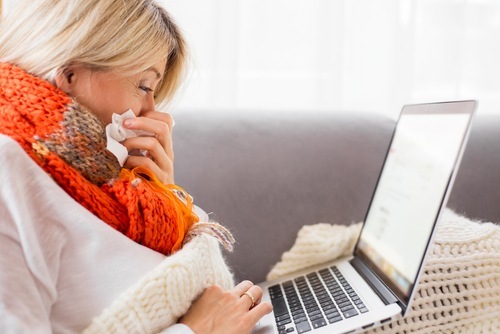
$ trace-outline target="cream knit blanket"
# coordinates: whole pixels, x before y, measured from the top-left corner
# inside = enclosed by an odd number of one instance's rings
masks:
[[[419,284],[417,294],[411,310],[405,318],[370,331],[368,333],[500,333],[500,226],[490,223],[474,222],[447,209],[439,227]],[[346,226],[322,224],[303,227],[299,232],[296,242],[290,251],[284,253],[281,261],[274,266],[268,275],[268,279],[275,279],[281,276],[319,263],[326,262],[351,253],[360,230],[361,224]]]
[[[85,334],[100,333],[157,333],[175,323],[188,309],[193,301],[209,286],[217,284],[227,290],[234,286],[233,278],[225,263],[217,240],[206,234],[202,234],[193,238],[179,251],[168,257],[155,269],[130,288],[109,307],[93,320],[91,324],[84,332]]]

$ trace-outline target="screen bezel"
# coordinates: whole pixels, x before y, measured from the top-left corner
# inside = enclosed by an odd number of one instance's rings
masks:
[[[421,275],[423,266],[433,240],[437,224],[450,194],[470,132],[471,125],[474,114],[477,107],[477,101],[473,100],[467,100],[465,101],[456,101],[432,103],[405,105],[402,109],[391,138],[384,161],[386,161],[393,144],[397,129],[397,124],[405,115],[424,114],[468,114],[469,116],[465,133],[460,144],[460,147],[454,160],[454,164],[452,169],[438,210],[432,226],[430,237],[426,245],[425,250],[418,268],[416,276],[409,289],[409,294],[403,291],[383,272],[375,265],[359,246],[360,238],[359,236],[354,251],[354,256],[360,259],[378,278],[381,282],[393,292],[403,310],[403,314],[406,313],[410,305]],[[364,222],[368,218],[373,201],[377,192],[378,186],[384,170],[385,162],[380,171],[365,217]],[[364,224],[360,234],[361,235],[364,228]]]

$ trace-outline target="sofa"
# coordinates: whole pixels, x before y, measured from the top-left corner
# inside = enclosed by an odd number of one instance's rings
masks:
[[[249,279],[257,283],[264,280],[273,265],[279,261],[283,253],[291,248],[301,227],[322,222],[348,225],[364,219],[396,121],[377,114],[363,112],[301,113],[288,113],[238,112],[233,114],[204,111],[186,111],[173,112],[176,122],[174,137],[176,182],[194,197],[195,203],[209,213],[212,218],[230,229],[236,238],[235,251],[227,254],[227,260],[234,273],[236,280]],[[470,218],[488,222],[500,223],[500,115],[482,115],[479,107],[457,177],[448,202],[449,208]]]

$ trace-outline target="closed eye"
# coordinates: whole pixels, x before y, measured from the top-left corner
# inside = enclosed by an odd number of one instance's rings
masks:
[[[152,92],[153,92],[153,89],[150,88],[145,86],[139,86],[139,88],[147,93]]]

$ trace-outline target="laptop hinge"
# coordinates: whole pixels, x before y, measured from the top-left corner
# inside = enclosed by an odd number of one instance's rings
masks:
[[[386,305],[396,303],[398,302],[398,299],[374,273],[358,258],[354,257],[350,262],[351,264],[356,270],[367,282],[379,297],[383,300]]]

